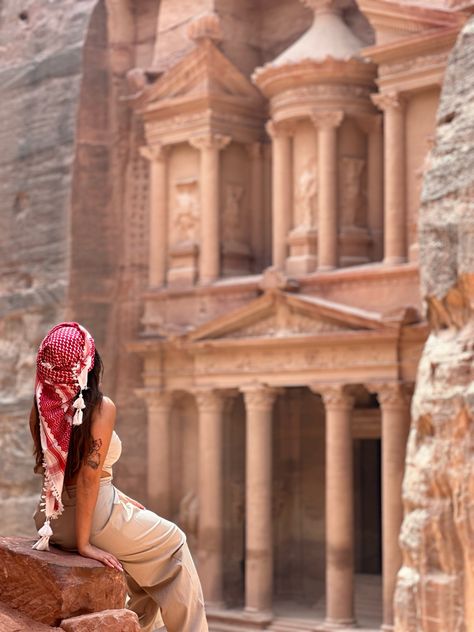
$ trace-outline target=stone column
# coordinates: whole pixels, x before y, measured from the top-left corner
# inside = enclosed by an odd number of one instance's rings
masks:
[[[342,122],[344,114],[338,111],[330,111],[326,112],[313,112],[312,119],[318,131],[318,173],[319,191],[318,214],[318,269],[323,270],[329,270],[338,266],[338,201],[337,197],[338,177],[337,129]]]
[[[198,549],[199,571],[206,603],[213,606],[220,606],[223,602],[223,414],[224,396],[214,389],[200,389],[195,391],[195,395],[199,412],[198,449],[199,458],[198,481],[199,512],[198,527]]]
[[[263,180],[264,182],[262,147],[261,143],[255,142],[247,146],[250,163],[250,211],[252,252],[254,259],[254,271],[259,271],[261,268],[261,262],[264,253],[263,232]]]
[[[404,102],[398,93],[372,95],[373,102],[384,112],[384,262],[388,264],[397,264],[406,261],[406,220],[405,131]]]
[[[190,144],[200,150],[200,181],[201,203],[199,276],[201,285],[214,282],[220,275],[220,161],[219,152],[230,143],[231,137],[215,134],[206,134],[206,135],[190,139]]]
[[[402,557],[399,545],[399,535],[403,517],[402,484],[405,467],[406,447],[410,422],[408,399],[401,385],[396,383],[391,383],[369,387],[369,390],[376,391],[381,409],[382,425],[382,556],[383,578],[383,630],[393,630],[394,617],[393,602],[397,574],[402,562]]]
[[[149,287],[160,287],[166,284],[168,245],[168,147],[159,145],[142,147],[139,151],[143,157],[150,161],[151,165],[150,197],[149,248]]]
[[[242,389],[244,395],[246,411],[246,546],[245,579],[245,609],[250,612],[259,613],[270,613],[272,608],[273,580],[273,536],[272,513],[272,410],[277,391],[263,385],[252,385]]]
[[[350,625],[354,623],[354,504],[352,418],[353,398],[348,394],[343,386],[325,387],[319,388],[315,386],[312,391],[322,394],[326,415],[326,596],[326,620],[328,625]]]
[[[268,133],[272,140],[272,265],[281,270],[284,270],[288,251],[287,242],[291,222],[292,206],[292,146],[291,131],[287,126],[277,125],[271,120],[266,127]]]
[[[144,389],[140,392],[147,404],[148,412],[147,439],[147,495],[149,508],[164,517],[169,518],[171,513],[170,478],[170,413],[172,405],[172,393],[158,390]]]

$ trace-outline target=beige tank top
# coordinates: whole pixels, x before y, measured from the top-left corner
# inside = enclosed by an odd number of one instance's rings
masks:
[[[117,462],[120,457],[122,450],[122,443],[120,439],[115,431],[113,431],[110,442],[108,451],[103,464],[102,470],[106,472],[112,476],[112,469],[113,465]]]

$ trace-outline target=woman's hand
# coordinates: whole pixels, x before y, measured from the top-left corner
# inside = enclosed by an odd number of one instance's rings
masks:
[[[81,556],[97,560],[110,567],[118,570],[123,572],[123,568],[118,560],[114,555],[96,547],[89,543],[80,548],[78,551]]]
[[[135,500],[129,497],[121,491],[117,490],[119,496],[124,502],[128,502],[140,509],[145,509],[145,508],[142,504]]]

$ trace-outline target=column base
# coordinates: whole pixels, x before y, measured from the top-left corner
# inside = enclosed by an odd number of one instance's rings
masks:
[[[394,625],[392,624],[382,624],[381,628],[380,628],[382,632],[393,632],[394,630]]]
[[[385,257],[383,261],[384,265],[399,265],[405,263],[406,263],[406,257]]]
[[[350,628],[357,628],[357,623],[355,619],[345,619],[341,620],[327,619],[324,622],[324,629],[329,631],[334,630],[338,630]]]
[[[335,270],[337,266],[335,265],[322,265],[317,267],[317,272],[323,272]]]

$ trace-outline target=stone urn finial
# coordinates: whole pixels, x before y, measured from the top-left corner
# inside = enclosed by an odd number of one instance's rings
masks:
[[[328,12],[338,13],[352,5],[352,0],[300,0],[303,4],[314,11],[315,13]]]
[[[206,39],[208,39],[216,43],[222,42],[223,36],[220,19],[218,15],[212,12],[201,15],[192,21],[187,30],[187,37],[191,40],[197,42]]]

